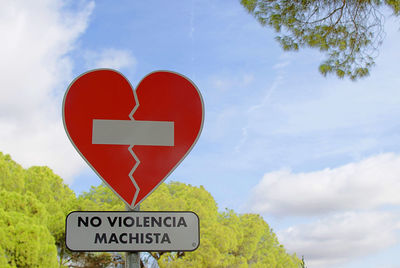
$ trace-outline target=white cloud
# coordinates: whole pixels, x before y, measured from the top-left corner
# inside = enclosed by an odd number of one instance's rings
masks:
[[[329,168],[311,172],[295,173],[288,170],[283,170],[267,173],[253,190],[252,195],[246,206],[252,211],[261,214],[278,216],[281,220],[290,218],[290,227],[277,232],[279,240],[290,252],[296,252],[298,256],[304,255],[309,268],[338,267],[363,256],[371,255],[395,245],[399,246],[400,241],[398,236],[400,228],[400,155],[392,153],[381,154],[335,168]]]
[[[221,92],[225,92],[225,94],[228,90],[230,92],[234,92],[240,87],[248,87],[253,82],[255,78],[253,74],[247,73],[245,73],[238,76],[233,77],[221,76],[212,76],[210,80],[211,80],[211,86]]]
[[[120,70],[124,68],[129,68],[133,69],[136,65],[136,60],[129,50],[121,50],[110,48],[99,51],[101,52],[88,51],[85,56],[86,64],[89,69],[98,68],[108,68]]]
[[[400,205],[400,156],[392,153],[386,153],[365,159],[359,162],[349,164],[332,169],[327,168],[323,170],[305,173],[293,173],[289,170],[282,170],[265,174],[257,186],[253,189],[252,196],[248,203],[248,207],[254,212],[265,214],[270,214],[286,216],[303,215],[313,215],[322,214],[334,211],[344,211],[354,209],[366,209],[377,208],[386,205]]]
[[[399,240],[396,232],[399,228],[400,215],[386,212],[346,212],[325,217],[317,221],[305,224],[300,224],[277,233],[280,242],[291,252],[296,252],[298,256],[304,255],[309,268],[338,267],[337,263],[342,263],[357,257],[368,255],[396,244]]]
[[[286,60],[287,61],[282,61],[275,64],[274,64],[272,68],[276,70],[282,69],[289,65],[290,63],[290,61]]]
[[[33,165],[48,165],[65,178],[70,180],[84,164],[67,139],[62,125],[61,114],[62,93],[72,79],[72,64],[70,59],[67,55],[74,47],[76,40],[86,29],[89,17],[94,7],[94,2],[81,2],[80,6],[76,7],[77,11],[71,11],[60,1],[49,0],[45,1],[8,1],[1,6],[0,13],[0,30],[3,40],[0,44],[0,70],[1,74],[0,83],[0,151],[11,154],[12,158],[26,167]]]

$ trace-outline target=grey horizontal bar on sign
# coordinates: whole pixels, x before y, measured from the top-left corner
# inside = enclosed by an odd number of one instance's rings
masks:
[[[147,121],[125,120],[113,120],[93,119],[92,140],[92,144],[128,145],[142,145],[165,146],[174,146],[174,122],[166,121]]]

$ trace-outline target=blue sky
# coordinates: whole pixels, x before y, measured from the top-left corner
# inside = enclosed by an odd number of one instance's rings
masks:
[[[385,30],[387,35],[370,76],[355,83],[333,77],[324,78],[318,72],[318,66],[324,56],[317,51],[306,49],[296,53],[283,52],[276,42],[272,31],[259,25],[241,6],[238,1],[121,1],[75,1],[63,2],[50,0],[37,3],[11,1],[3,3],[0,12],[0,27],[4,40],[0,46],[2,76],[0,80],[0,149],[25,166],[48,165],[78,193],[101,182],[74,150],[63,130],[61,116],[62,96],[73,78],[90,69],[102,67],[114,68],[122,72],[134,86],[147,74],[155,70],[170,70],[181,73],[190,78],[202,92],[205,104],[205,119],[203,132],[195,148],[168,179],[203,186],[215,197],[220,209],[229,208],[242,213],[252,212],[261,214],[274,230],[287,249],[305,257],[309,267],[378,268],[398,268],[400,216],[400,119],[399,33],[398,19],[387,18]]]

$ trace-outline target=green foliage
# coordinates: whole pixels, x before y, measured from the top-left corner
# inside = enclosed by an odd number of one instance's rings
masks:
[[[211,194],[202,187],[195,187],[176,182],[173,182],[168,184],[164,184],[151,195],[148,199],[144,201],[142,207],[146,210],[183,210],[194,211],[200,217],[201,242],[199,248],[195,251],[182,253],[163,253],[159,259],[159,263],[160,267],[187,267],[189,266],[200,267],[280,267],[273,264],[282,264],[284,268],[298,267],[300,260],[294,256],[288,255],[278,242],[276,237],[265,221],[259,215],[249,214],[237,215],[231,209],[219,214],[217,205]],[[161,254],[152,254],[156,257]]]
[[[125,205],[105,184],[101,184],[98,186],[92,186],[89,192],[85,192],[78,197],[78,204],[79,210],[94,211],[118,211],[125,210]]]
[[[2,209],[6,212],[17,212],[22,214],[28,216],[37,221],[37,223],[46,226],[48,222],[49,215],[44,206],[31,192],[26,193],[28,194],[23,195],[16,192],[11,192],[1,189],[0,190],[0,198],[1,202],[0,205],[0,209]]]
[[[277,34],[276,39],[284,50],[295,51],[302,47],[316,48],[326,54],[327,58],[321,64],[319,68],[320,73],[325,76],[330,73],[336,74],[339,78],[348,77],[353,80],[369,75],[370,68],[374,65],[374,59],[377,55],[377,49],[383,41],[383,27],[384,17],[380,11],[383,7],[387,7],[397,17],[400,13],[400,0],[321,0],[299,1],[277,0],[241,0],[241,4],[263,25],[272,27]]]
[[[13,267],[8,263],[8,260],[6,256],[6,254],[2,247],[0,245],[0,267],[7,268]],[[3,239],[3,237],[1,237],[2,230],[1,232],[0,230],[0,239]]]
[[[1,199],[0,208],[4,213],[18,217],[26,217],[28,216],[33,225],[26,230],[36,237],[42,235],[44,246],[49,240],[47,236],[51,237],[51,250],[54,249],[55,255],[42,255],[47,256],[54,257],[57,263],[57,255],[56,244],[63,257],[65,250],[65,217],[70,211],[75,210],[77,203],[75,194],[64,184],[62,179],[56,175],[47,167],[32,167],[26,170],[12,160],[9,155],[5,155],[0,152],[0,201]],[[6,242],[0,239],[0,248],[8,254],[2,255],[7,257],[7,262],[15,266],[18,259],[15,255],[20,253],[19,247],[22,247],[27,256],[31,256],[31,251],[43,250],[33,244],[32,247],[23,247],[22,243],[15,240],[11,240],[19,245],[14,247],[14,251],[4,245]],[[3,230],[3,234],[12,233],[14,229],[7,228]],[[19,266],[20,267],[38,267],[33,264]],[[36,261],[36,258],[27,258],[25,262]],[[0,264],[4,259],[0,253]],[[46,265],[40,267],[55,267]],[[35,239],[35,241],[41,241],[41,239]]]
[[[25,171],[22,167],[11,159],[10,155],[6,154],[6,155],[0,152],[0,188],[9,191],[15,191],[19,192],[24,188],[24,184],[25,178],[24,180]]]
[[[301,262],[295,255],[289,255],[279,243],[275,235],[264,220],[259,215],[251,214],[238,215],[231,210],[220,213],[213,197],[202,186],[196,187],[177,182],[162,183],[141,205],[141,210],[150,211],[194,211],[200,218],[201,241],[200,246],[194,252],[152,252],[151,255],[157,260],[160,267],[274,267],[281,268],[299,267]],[[120,210],[125,207],[106,186],[102,185],[96,187],[92,187],[89,193],[85,193],[78,198],[82,204],[87,204],[89,209],[106,210],[113,208]]]
[[[52,170],[47,167],[32,167],[27,170],[26,171],[25,192],[29,192],[34,193],[38,200],[44,204],[50,216],[48,227],[50,231],[55,238],[58,245],[64,245],[64,239],[65,219],[67,214],[75,209],[77,205],[76,197],[73,191],[66,185],[60,177],[52,172]]]
[[[8,266],[15,267],[57,267],[57,252],[54,239],[45,225],[39,224],[40,220],[35,217],[27,216],[20,212],[5,211],[0,207],[0,247],[3,254],[0,258],[0,262],[7,263]]]
[[[304,256],[302,256],[301,264],[301,268],[307,268],[304,258]]]
[[[70,259],[71,263],[79,263],[79,267],[92,268],[101,268],[110,267],[109,265],[113,263],[112,259],[112,255],[109,253],[105,252],[97,253],[99,252],[89,253],[81,252],[77,252],[72,255]],[[114,267],[116,266],[111,266]]]
[[[68,263],[74,263],[86,267],[106,267],[114,262],[111,253],[99,253],[69,252],[65,247],[65,217],[71,210],[97,210],[116,211],[125,210],[125,205],[109,188],[102,184],[76,198],[75,194],[63,183],[62,179],[46,167],[32,167],[25,170],[8,156],[0,153],[0,213],[0,267],[56,267]],[[200,217],[201,243],[197,250],[190,252],[150,252],[157,261],[160,267],[268,267],[283,268],[299,267],[302,261],[295,256],[287,253],[265,221],[259,215],[249,214],[237,214],[231,210],[220,213],[213,197],[202,186],[196,187],[176,182],[161,184],[141,205],[141,210],[154,211],[193,211]],[[60,257],[57,261],[57,251]]]

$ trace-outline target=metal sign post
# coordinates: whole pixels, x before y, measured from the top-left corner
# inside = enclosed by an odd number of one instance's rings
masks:
[[[140,268],[140,252],[126,252],[125,268]],[[126,211],[139,211],[140,209],[140,204],[133,209],[133,210],[128,206],[126,206]]]

